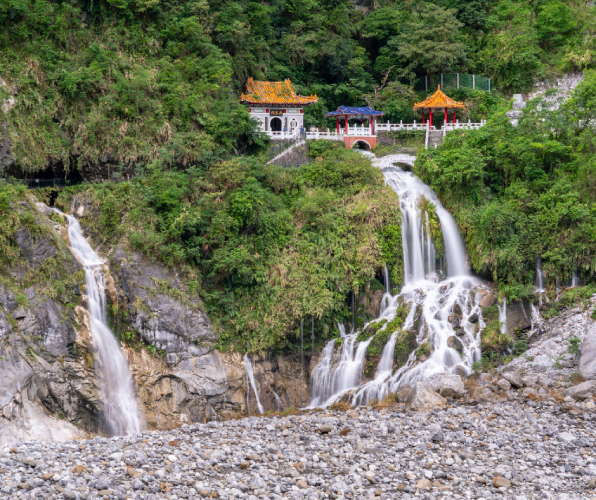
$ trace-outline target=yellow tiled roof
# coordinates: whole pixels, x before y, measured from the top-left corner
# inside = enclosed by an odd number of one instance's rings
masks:
[[[315,94],[309,97],[297,96],[288,78],[283,82],[254,81],[253,78],[249,78],[246,87],[246,93],[241,94],[241,101],[251,104],[277,104],[282,105],[286,104],[295,105],[307,105],[318,102],[318,98]]]
[[[443,93],[440,89],[440,84],[437,91],[431,96],[422,102],[414,104],[414,109],[427,108],[461,108],[465,109],[463,102],[458,102],[450,98]]]

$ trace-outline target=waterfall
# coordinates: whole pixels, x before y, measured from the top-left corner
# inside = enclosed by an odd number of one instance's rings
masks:
[[[384,273],[385,289],[385,293],[388,294],[390,293],[390,279],[389,272],[386,266],[384,268]]]
[[[506,298],[504,298],[503,301],[502,305],[498,305],[499,315],[500,331],[502,334],[506,334],[508,330],[507,329],[507,323],[506,302]]]
[[[330,340],[323,351],[321,359],[311,374],[311,407],[328,406],[347,392],[357,387],[361,383],[363,362],[367,348],[372,339],[357,343],[357,332],[346,335],[343,325],[339,325],[342,343],[339,360],[333,367],[334,347],[337,339]]]
[[[71,216],[66,215],[69,223],[68,233],[71,250],[77,259],[85,269],[86,285],[86,291],[93,343],[98,355],[98,370],[104,401],[104,417],[109,431],[114,435],[128,435],[141,433],[142,428],[131,378],[126,361],[120,349],[119,344],[107,324],[106,309],[105,282],[102,267],[104,263],[84,238],[78,220]]]
[[[281,399],[275,391],[271,388],[271,390],[276,400],[278,411],[283,411],[285,410],[285,406],[282,401]]]
[[[362,364],[371,339],[358,343],[356,333],[344,337],[339,355],[335,346],[336,340],[329,342],[311,376],[311,407],[328,406],[349,392],[352,403],[364,404],[396,391],[402,384],[423,380],[436,373],[470,372],[472,363],[480,359],[480,334],[485,325],[478,304],[482,295],[478,293],[485,286],[467,273],[465,247],[453,218],[443,207],[434,192],[411,173],[393,166],[395,155],[373,160],[376,166],[383,169],[386,183],[399,195],[402,214],[402,244],[404,263],[404,285],[400,293],[392,297],[388,289],[382,298],[378,321],[385,318],[389,322],[394,319],[400,304],[409,304],[409,312],[400,330],[392,331],[384,347],[373,379],[362,385]],[[424,198],[433,205],[441,226],[447,267],[447,278],[440,282],[436,270],[436,255],[427,212],[421,212],[420,201]],[[411,352],[405,365],[394,371],[394,359],[396,343],[401,331],[415,336],[418,344],[429,343],[432,351],[425,360],[418,359],[415,352]],[[457,327],[454,317],[456,310],[459,318]]]
[[[575,271],[574,269],[573,273],[571,285],[571,288],[574,288],[579,286],[579,280],[576,269]]]
[[[260,400],[254,376],[252,364],[251,360],[247,352],[244,357],[244,361],[246,372],[252,388],[255,394],[258,410],[262,414],[264,410]],[[248,408],[248,403],[247,406]]]
[[[531,328],[529,336],[531,337],[533,334],[537,332],[536,328],[540,326],[542,322],[539,309],[532,302],[531,307]]]
[[[544,283],[544,276],[541,267],[541,260],[540,256],[537,257],[536,270],[536,292],[540,293],[544,293],[545,292]]]

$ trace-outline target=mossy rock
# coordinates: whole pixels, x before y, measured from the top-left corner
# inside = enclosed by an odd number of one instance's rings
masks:
[[[415,350],[417,346],[416,336],[416,332],[401,330],[398,335],[396,341],[394,353],[394,364],[396,368],[402,367],[406,363],[411,352]]]

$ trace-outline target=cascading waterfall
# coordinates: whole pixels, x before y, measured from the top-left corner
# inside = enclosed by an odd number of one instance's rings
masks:
[[[91,333],[98,358],[98,370],[104,401],[104,416],[108,430],[112,435],[126,435],[139,434],[142,429],[131,377],[126,361],[120,349],[117,341],[107,324],[106,310],[105,281],[102,267],[104,263],[84,238],[78,220],[71,216],[65,215],[69,223],[68,233],[71,250],[77,259],[85,269],[87,302],[91,324]]]
[[[434,192],[411,173],[392,166],[397,157],[389,156],[372,161],[376,166],[383,169],[386,183],[399,195],[402,214],[402,241],[404,264],[404,285],[399,295],[391,296],[386,272],[386,291],[381,302],[380,314],[376,321],[385,319],[389,322],[395,317],[400,304],[409,304],[409,311],[401,330],[414,331],[416,318],[420,324],[415,334],[418,343],[429,342],[433,350],[424,361],[417,359],[415,351],[411,353],[405,365],[393,372],[393,363],[398,332],[392,332],[383,350],[373,379],[362,385],[362,366],[371,339],[358,343],[356,333],[341,333],[342,349],[336,349],[337,339],[331,340],[324,349],[320,361],[311,374],[311,407],[328,406],[351,391],[351,401],[356,404],[365,404],[374,399],[380,399],[391,392],[395,392],[402,384],[423,380],[436,373],[464,371],[469,374],[472,363],[480,359],[480,334],[484,325],[479,303],[484,285],[467,273],[465,247],[453,218],[442,206]],[[440,223],[444,242],[447,279],[440,281],[437,266],[436,247],[432,239],[428,212],[421,212],[421,202],[423,198],[433,204]],[[458,325],[454,318],[455,311],[462,314]],[[386,324],[377,333],[384,331]]]
[[[575,288],[579,286],[579,279],[577,273],[574,269],[572,279],[571,288]]]
[[[262,414],[264,410],[261,403],[254,376],[252,364],[251,360],[247,352],[244,357],[244,361],[246,372],[248,378],[255,395],[258,409],[261,414]]]
[[[540,256],[538,256],[536,266],[536,290],[534,290],[538,293],[543,293],[545,292],[544,283],[544,276],[541,267],[541,260]]]
[[[507,325],[506,320],[507,322],[506,302],[506,298],[504,298],[503,301],[502,305],[498,305],[499,315],[500,331],[503,335],[507,333]]]

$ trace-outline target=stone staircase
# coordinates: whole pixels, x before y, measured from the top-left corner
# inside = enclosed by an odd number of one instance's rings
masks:
[[[444,135],[444,130],[427,130],[426,143],[426,147],[427,149],[431,148],[435,148],[439,146],[442,142]]]

